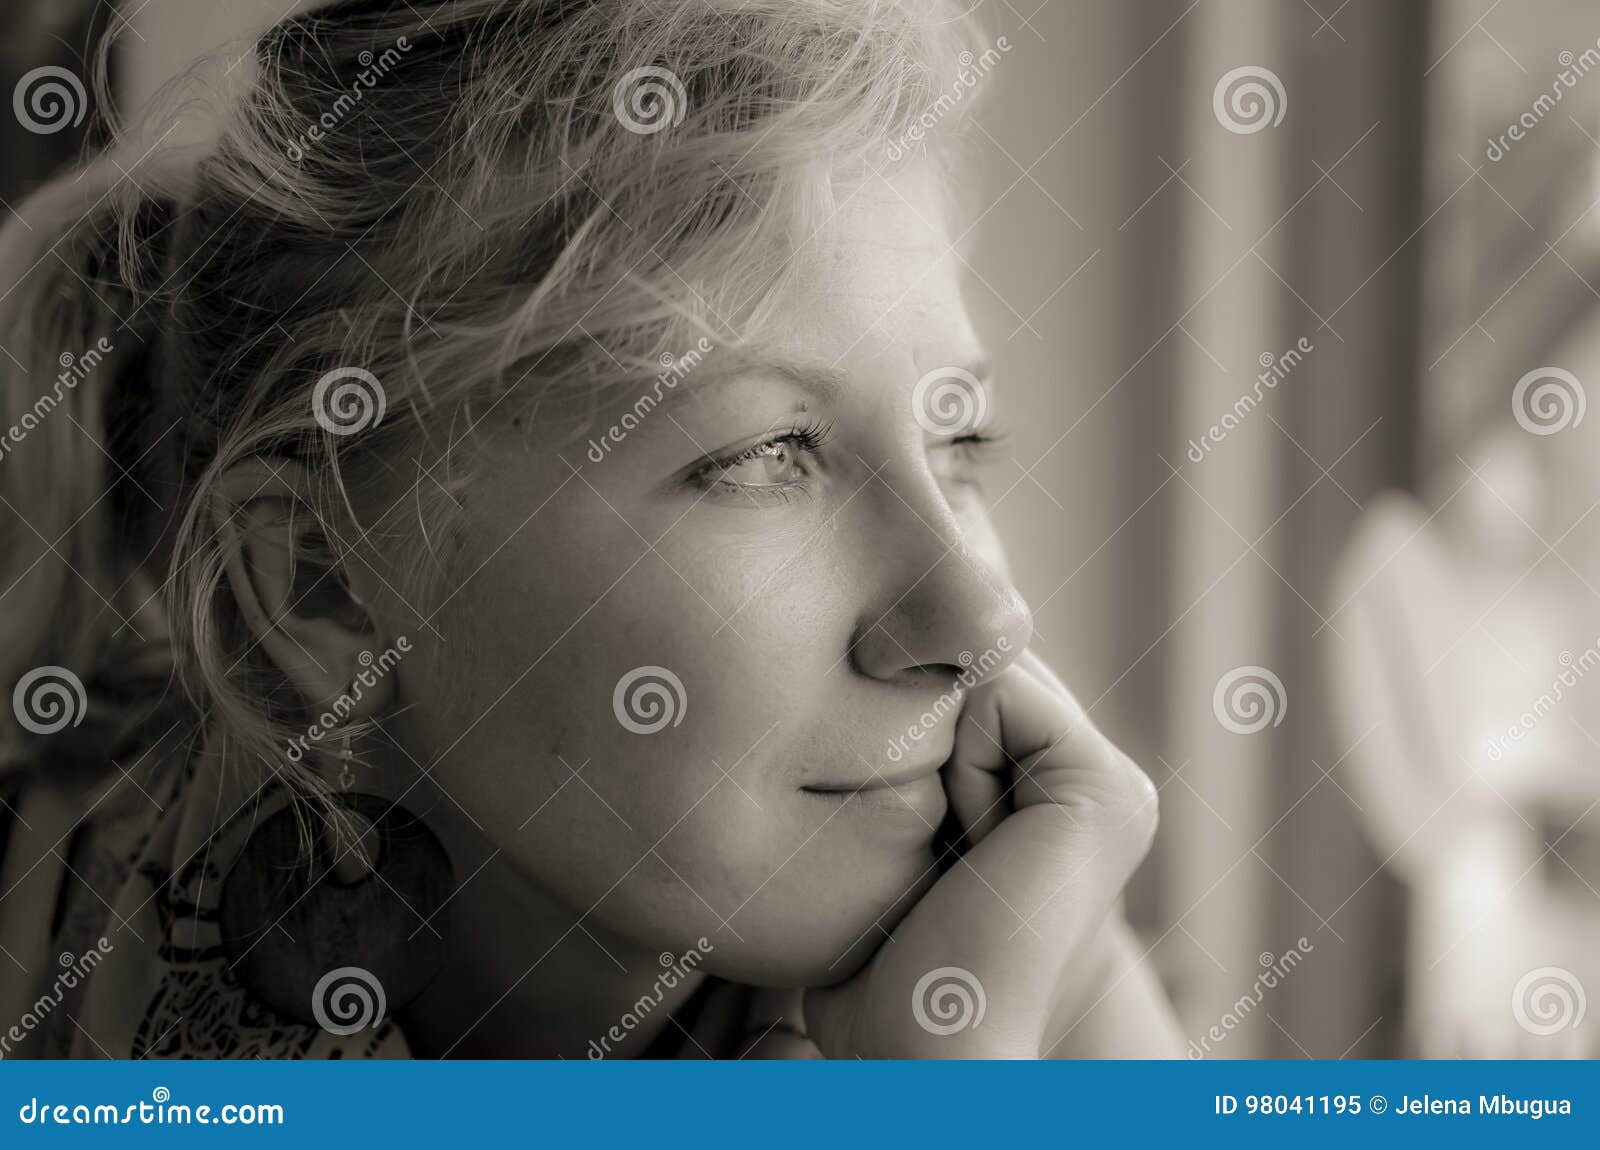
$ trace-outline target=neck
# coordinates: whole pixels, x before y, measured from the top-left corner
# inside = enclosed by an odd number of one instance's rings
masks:
[[[705,979],[701,972],[662,968],[657,955],[619,940],[536,890],[498,855],[462,886],[451,905],[446,964],[422,996],[407,1007],[400,1021],[416,1056],[428,1058],[636,1058],[671,1024],[670,1017]]]

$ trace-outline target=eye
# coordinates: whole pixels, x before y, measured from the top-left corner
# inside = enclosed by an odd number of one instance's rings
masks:
[[[815,473],[816,465],[815,455],[828,439],[829,424],[814,424],[795,427],[723,456],[709,459],[690,476],[692,484],[708,491],[757,496],[776,496],[785,498],[804,485],[804,481]]]
[[[1008,437],[1007,431],[991,423],[986,423],[956,437],[938,440],[929,446],[928,455],[932,471],[942,481],[962,486],[979,487],[978,473],[986,466],[992,463],[1003,447]]]

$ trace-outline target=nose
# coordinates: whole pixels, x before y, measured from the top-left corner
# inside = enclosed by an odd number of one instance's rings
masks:
[[[878,600],[862,613],[853,642],[853,658],[857,671],[884,681],[910,680],[932,672],[953,677],[972,667],[986,678],[1016,660],[1032,638],[1032,612],[1010,580],[970,545],[947,505],[920,516],[891,496],[889,502],[900,511],[892,526],[879,522],[872,551],[889,565]]]

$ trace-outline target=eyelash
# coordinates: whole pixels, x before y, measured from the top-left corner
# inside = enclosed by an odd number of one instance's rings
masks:
[[[1008,439],[1010,431],[991,422],[976,427],[971,431],[947,441],[951,449],[958,451],[966,462],[983,463]]]
[[[689,479],[692,484],[708,491],[722,490],[758,497],[776,498],[787,502],[803,484],[762,485],[742,484],[721,479],[722,473],[739,464],[758,457],[765,448],[788,444],[806,456],[813,456],[830,441],[832,422],[810,421],[726,455],[708,459],[691,473]],[[945,449],[956,453],[962,462],[981,465],[1007,438],[1009,432],[988,422],[952,439],[943,441]]]
[[[741,484],[720,479],[721,472],[759,456],[763,449],[779,445],[791,445],[807,456],[814,455],[830,440],[832,422],[808,421],[725,456],[709,458],[689,476],[692,483],[707,490],[723,490],[765,497],[775,497],[788,501],[798,484],[780,485],[759,485]]]

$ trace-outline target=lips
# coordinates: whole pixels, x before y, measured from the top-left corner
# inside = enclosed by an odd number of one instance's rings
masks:
[[[892,789],[903,789],[931,776],[937,775],[944,762],[940,760],[914,766],[909,765],[899,766],[895,771],[881,771],[865,775],[856,781],[811,784],[800,787],[804,791],[826,794],[843,794]]]
[[[859,812],[872,819],[875,826],[894,826],[909,829],[919,840],[932,835],[948,811],[948,797],[937,769],[928,769],[918,773],[899,771],[894,776],[874,777],[871,782],[846,786],[809,786],[801,789],[834,812]]]

